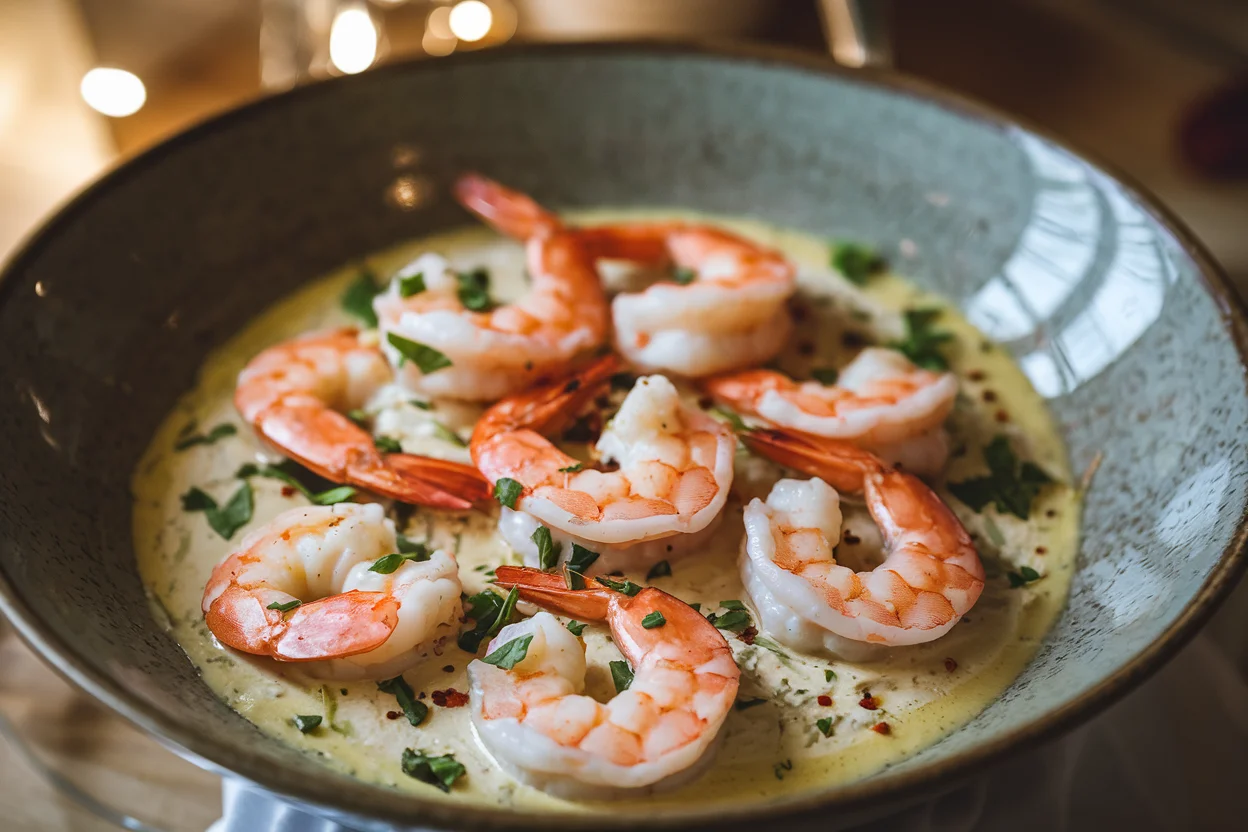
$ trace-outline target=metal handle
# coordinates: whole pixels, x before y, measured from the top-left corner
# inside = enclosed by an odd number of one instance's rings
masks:
[[[889,24],[889,3],[885,0],[819,0],[818,6],[829,50],[837,62],[849,67],[884,67],[892,64],[892,49]]]

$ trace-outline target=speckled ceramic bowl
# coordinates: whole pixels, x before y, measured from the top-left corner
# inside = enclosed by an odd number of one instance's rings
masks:
[[[1101,460],[1087,496],[1081,555],[1070,604],[1030,666],[981,717],[906,763],[847,787],[756,805],[758,816],[820,809],[825,822],[923,795],[1085,718],[1149,674],[1195,631],[1237,577],[1244,558],[1248,428],[1242,313],[1227,284],[1197,244],[1149,198],[1060,146],[966,102],[895,76],[845,72],[816,57],[649,46],[571,46],[499,51],[396,66],[307,88],[242,108],[179,136],[105,176],[49,222],[9,264],[0,292],[0,605],[29,642],[74,682],[138,725],[199,760],[291,797],[384,821],[456,828],[519,825],[551,829],[575,820],[446,807],[346,779],[269,739],[219,701],[149,614],[132,554],[128,476],[157,423],[191,380],[206,351],[304,280],[402,239],[468,220],[445,196],[452,174],[480,168],[554,206],[668,205],[747,215],[830,236],[879,241],[902,271],[947,297],[1016,355],[1059,418],[1077,472]],[[645,824],[750,824],[750,813],[727,818],[670,813]],[[635,827],[639,819],[625,808],[587,823],[596,828]]]

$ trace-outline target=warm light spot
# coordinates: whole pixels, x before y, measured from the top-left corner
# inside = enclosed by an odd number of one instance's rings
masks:
[[[449,55],[456,47],[459,41],[453,36],[442,38],[437,36],[432,28],[427,28],[422,38],[422,47],[427,54],[434,57]]]
[[[377,29],[368,11],[361,4],[342,9],[335,17],[331,28],[329,44],[330,59],[335,68],[347,74],[355,74],[363,71],[372,65],[377,56],[378,40]]]
[[[489,6],[480,0],[464,0],[455,5],[449,13],[448,24],[453,34],[460,39],[469,42],[474,42],[482,39],[489,32],[493,19],[493,14]]]
[[[122,117],[131,115],[141,109],[146,100],[146,92],[142,81],[134,74],[120,68],[93,68],[83,77],[80,87],[81,95],[88,105],[102,114],[113,117]]]
[[[436,38],[444,40],[454,39],[454,35],[451,29],[450,22],[451,6],[438,6],[429,13],[427,25],[427,33],[432,33]]]

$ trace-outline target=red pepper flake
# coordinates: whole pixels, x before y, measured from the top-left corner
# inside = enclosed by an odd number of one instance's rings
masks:
[[[992,390],[984,390],[982,394],[982,399],[986,402],[991,403],[997,401],[997,394]]]
[[[984,371],[977,369],[968,372],[967,376],[969,380],[977,382],[984,380],[987,377]]]
[[[1058,512],[1053,509],[1049,509],[1045,511],[1045,516],[1048,518],[1052,518],[1057,516]]]
[[[891,728],[888,722],[880,722],[872,726],[871,730],[879,734],[887,736],[891,734]]]
[[[821,706],[827,707],[832,705],[832,700],[830,696],[826,695],[820,695],[817,699],[818,704]]]
[[[742,642],[748,645],[754,644],[755,637],[758,635],[758,630],[752,626],[748,626],[736,637]]]
[[[1035,553],[1038,555],[1045,555],[1047,552],[1047,548],[1043,546],[1037,546],[1035,549]]]
[[[386,718],[391,720],[395,720],[402,717],[404,713],[397,711],[388,711],[386,714]]]
[[[1003,409],[997,411],[995,415],[995,420],[1000,423],[1007,423],[1009,419],[1008,413]]]
[[[433,691],[431,695],[433,701],[436,706],[448,708],[454,708],[463,706],[467,704],[469,700],[468,694],[460,692],[452,688],[453,689],[439,690]]]
[[[297,490],[293,487],[288,485],[284,485],[281,489],[281,495],[284,497],[293,497]]]
[[[864,693],[864,697],[857,703],[864,709],[872,711],[876,710],[879,706],[879,700],[868,693]]]
[[[945,658],[944,663],[945,669],[949,672],[953,672],[958,668],[958,663],[952,658]]]
[[[851,545],[855,545],[861,542],[861,538],[855,535],[850,530],[846,530],[843,535],[844,542]]]

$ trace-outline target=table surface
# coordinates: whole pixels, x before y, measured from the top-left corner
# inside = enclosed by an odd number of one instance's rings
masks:
[[[1110,161],[1160,195],[1204,239],[1244,291],[1248,283],[1248,186],[1202,182],[1181,166],[1172,145],[1177,119],[1194,98],[1224,77],[1228,68],[1165,42],[1157,29],[1126,25],[1084,6],[1073,12],[1060,3],[1042,3],[1040,8],[1006,10],[989,3],[958,0],[940,4],[907,4],[908,15],[898,18],[898,50],[904,67],[1023,115]],[[90,49],[69,0],[34,3],[0,0],[0,254],[9,249],[51,208],[115,158],[117,132],[81,105],[76,83],[90,63]],[[0,707],[48,761],[84,787],[171,830],[204,830],[220,813],[219,779],[181,760],[81,696],[46,668],[0,623]],[[0,815],[11,832],[68,830],[96,832],[114,828],[62,798],[10,745],[0,741]],[[186,97],[187,109],[171,111],[168,123],[175,126],[202,116],[196,106],[255,94],[241,82],[239,88]],[[1248,656],[1245,617],[1226,612],[1216,625],[1237,657]],[[1241,592],[1239,605],[1248,610],[1248,596]]]

